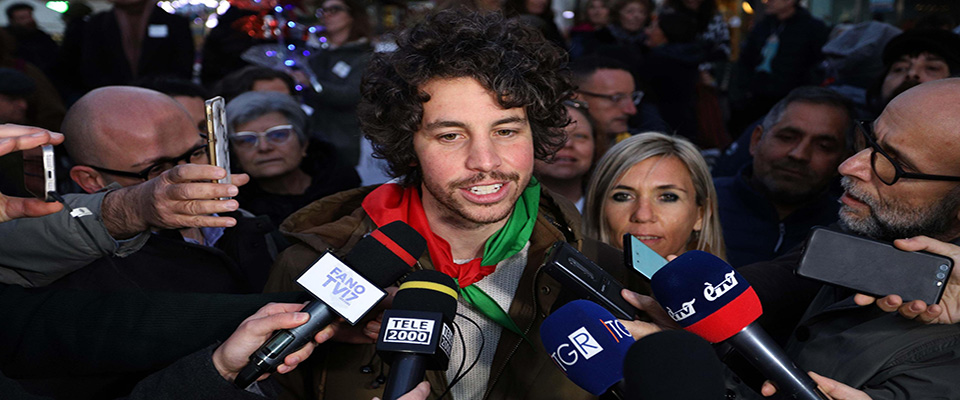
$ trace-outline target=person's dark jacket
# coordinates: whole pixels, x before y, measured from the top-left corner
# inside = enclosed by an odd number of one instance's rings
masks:
[[[239,203],[241,207],[255,215],[267,215],[275,226],[279,226],[291,214],[316,200],[338,192],[359,187],[361,182],[356,170],[345,162],[337,153],[337,149],[328,143],[320,141],[311,141],[308,150],[308,154],[301,163],[301,167],[311,178],[311,184],[303,194],[297,195],[272,194],[265,191],[253,180],[241,188],[240,192],[235,198]]]
[[[783,21],[771,16],[767,16],[758,22],[748,35],[739,59],[737,69],[740,88],[747,96],[776,101],[785,96],[794,88],[810,84],[818,83],[813,72],[823,58],[821,48],[826,42],[829,31],[823,22],[815,18],[804,8],[798,7],[794,15]],[[775,32],[779,40],[779,44],[776,55],[772,58],[771,67],[772,73],[759,72],[755,70],[763,59],[761,51],[768,40]]]
[[[727,260],[732,266],[737,267],[763,261],[771,260],[785,253],[805,240],[811,228],[815,226],[828,226],[837,221],[839,209],[838,195],[829,190],[825,191],[805,206],[795,211],[781,220],[772,202],[762,193],[754,189],[747,180],[752,173],[752,163],[743,167],[735,176],[714,178],[714,183],[717,193],[718,210],[727,250]]]
[[[20,58],[35,65],[46,75],[50,77],[54,70],[57,55],[59,51],[59,47],[55,41],[46,33],[38,29],[26,29],[14,26],[8,26],[6,29],[16,41],[16,49],[13,54],[15,57]]]
[[[192,353],[201,352],[212,343],[226,339],[242,321],[268,302],[294,302],[302,300],[300,293],[237,295],[183,293],[82,291],[45,288],[27,289],[14,285],[0,284],[0,321],[4,322],[0,334],[0,369],[7,379],[0,378],[0,393],[5,400],[22,388],[13,379],[27,383],[35,394],[73,400],[89,398],[102,399],[128,395],[136,382]],[[58,387],[39,383],[68,379],[80,384],[89,381],[103,381],[110,377],[121,380],[122,384],[97,392],[81,392],[79,386],[69,385]],[[152,399],[157,396],[139,396]]]
[[[155,291],[244,294],[261,292],[267,278],[270,266],[279,250],[275,235],[276,229],[265,216],[254,217],[235,212],[221,215],[235,217],[238,225],[226,229],[213,248],[184,241],[179,231],[165,230],[152,234],[140,250],[125,257],[104,257],[52,283],[50,287],[92,290],[151,290]]]
[[[649,50],[645,57],[642,69],[642,76],[650,88],[655,92],[661,116],[671,129],[671,133],[675,133],[694,141],[698,136],[698,126],[696,112],[696,84],[699,79],[699,65],[705,58],[705,49],[701,43],[668,43]]]
[[[362,76],[373,54],[373,48],[367,39],[347,43],[337,48],[318,50],[309,60],[309,65],[323,89],[319,94],[309,91],[305,92],[305,103],[315,110],[311,116],[312,131],[318,133],[320,139],[333,144],[339,151],[343,159],[353,167],[359,163],[361,132],[355,109],[360,101],[360,84]]]
[[[74,56],[80,59],[65,58],[66,68],[74,70],[79,74],[73,78],[81,82],[80,89],[86,91],[105,86],[130,84],[135,79],[153,76],[162,76],[175,77],[188,80],[192,78],[193,66],[195,55],[194,44],[188,20],[182,16],[170,14],[158,7],[153,7],[146,24],[137,71],[133,71],[124,53],[118,21],[113,9],[93,15],[82,26],[79,52],[65,51],[64,57]]]
[[[205,37],[202,52],[202,66],[200,76],[204,85],[212,86],[223,78],[231,73],[250,65],[240,57],[243,52],[255,45],[266,43],[275,43],[275,41],[254,38],[235,25],[243,19],[258,16],[258,12],[231,6],[225,13],[218,18],[218,25]]]

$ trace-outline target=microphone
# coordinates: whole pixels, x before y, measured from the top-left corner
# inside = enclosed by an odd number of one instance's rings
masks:
[[[297,282],[318,299],[306,305],[301,311],[311,315],[307,322],[295,328],[278,331],[256,351],[250,357],[250,361],[239,373],[234,381],[235,386],[243,390],[263,374],[273,372],[286,356],[298,350],[313,339],[315,334],[341,316],[351,324],[355,324],[387,294],[381,289],[392,284],[409,271],[426,248],[425,239],[411,227],[402,221],[395,221],[372,232],[358,242],[342,261],[330,252],[324,254],[298,278]]]
[[[559,308],[544,320],[540,328],[541,341],[553,361],[569,379],[591,394],[599,396],[610,390],[618,398],[624,398],[616,386],[623,378],[624,359],[630,347],[635,341],[626,328],[608,311],[595,303],[585,300],[574,300]]]
[[[663,305],[669,316],[685,329],[713,343],[726,341],[741,353],[759,370],[776,385],[780,394],[794,399],[821,400],[828,399],[817,388],[816,383],[790,360],[783,351],[755,321],[762,313],[762,307],[756,293],[746,280],[727,263],[711,254],[700,251],[688,251],[673,260],[654,274],[651,283],[653,292],[658,301]]]
[[[377,351],[381,358],[391,366],[386,382],[383,396],[383,400],[394,400],[404,395],[424,380],[426,370],[447,370],[453,339],[453,332],[451,325],[457,310],[458,287],[454,279],[443,273],[433,270],[419,270],[411,273],[400,287],[393,301],[393,309],[385,310],[377,343]]]
[[[724,369],[713,348],[708,342],[689,332],[676,330],[653,333],[639,340],[628,350],[623,366],[625,391],[628,398],[642,400],[717,400],[725,398]]]

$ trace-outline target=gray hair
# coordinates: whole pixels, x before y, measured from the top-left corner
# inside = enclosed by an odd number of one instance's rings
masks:
[[[250,91],[237,96],[226,105],[227,126],[229,135],[236,132],[236,126],[252,121],[264,115],[274,112],[284,115],[293,127],[301,143],[307,143],[307,117],[297,101],[289,95],[280,92],[260,91]]]
[[[585,204],[583,228],[585,235],[616,247],[621,247],[613,242],[621,239],[609,237],[605,213],[604,201],[613,189],[620,177],[636,164],[653,157],[676,157],[687,167],[694,185],[696,204],[703,209],[701,232],[690,239],[696,244],[695,249],[705,251],[721,258],[725,259],[725,249],[717,206],[717,196],[709,170],[704,159],[695,145],[683,138],[655,132],[645,132],[628,138],[615,145],[600,159],[589,182]]]
[[[796,88],[790,91],[788,95],[775,104],[766,115],[761,124],[764,134],[771,131],[774,125],[780,122],[788,106],[795,102],[831,106],[845,112],[848,118],[847,125],[844,129],[845,149],[849,152],[853,153],[855,142],[854,119],[857,115],[852,101],[846,97],[830,89],[810,86]]]

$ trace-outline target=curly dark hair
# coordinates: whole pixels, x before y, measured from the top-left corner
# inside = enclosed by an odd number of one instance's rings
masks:
[[[566,140],[563,128],[570,122],[563,102],[572,97],[573,87],[566,66],[566,52],[543,38],[540,33],[515,21],[507,20],[499,13],[482,13],[459,8],[439,12],[401,34],[397,41],[398,48],[395,52],[378,54],[371,62],[361,84],[362,99],[357,110],[362,130],[373,145],[375,157],[388,160],[391,176],[403,177],[405,186],[420,184],[422,177],[413,145],[413,135],[422,127],[423,105],[430,97],[420,89],[431,80],[470,77],[495,94],[500,106],[506,109],[523,106],[532,129],[535,157],[548,160]]]

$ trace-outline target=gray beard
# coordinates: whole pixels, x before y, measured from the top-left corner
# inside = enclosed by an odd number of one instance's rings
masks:
[[[938,238],[943,237],[955,224],[960,201],[957,190],[953,190],[948,196],[926,208],[914,208],[899,203],[887,202],[883,205],[879,200],[870,197],[852,185],[850,178],[844,177],[841,182],[845,191],[868,205],[871,213],[866,217],[858,217],[851,213],[848,206],[842,205],[839,214],[841,224],[848,230],[861,235],[884,241],[891,242],[896,239],[912,237],[922,235]]]

